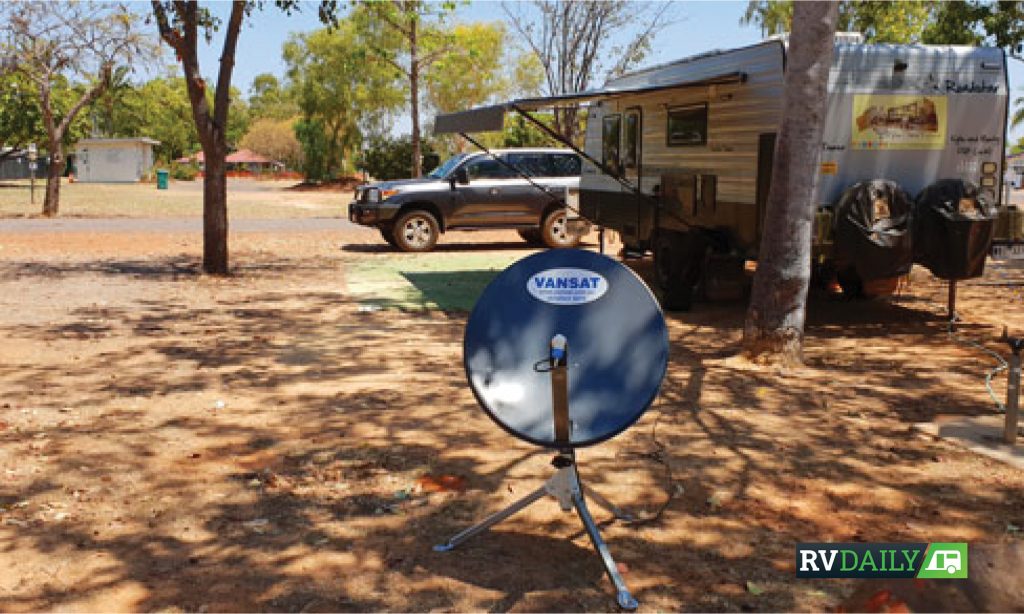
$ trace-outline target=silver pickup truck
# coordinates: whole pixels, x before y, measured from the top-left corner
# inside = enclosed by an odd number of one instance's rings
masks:
[[[573,247],[589,229],[589,225],[575,217],[582,160],[568,149],[504,149],[485,152],[464,153],[454,156],[423,178],[375,183],[358,187],[348,209],[349,219],[355,223],[378,228],[385,241],[404,252],[429,252],[436,244],[440,233],[458,229],[516,229],[525,240],[551,247]]]

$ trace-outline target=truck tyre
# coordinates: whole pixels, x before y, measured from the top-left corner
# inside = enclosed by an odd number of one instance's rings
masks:
[[[539,230],[543,243],[550,248],[566,248],[578,246],[581,238],[569,232],[567,215],[565,209],[555,209],[547,214],[542,222]]]
[[[437,243],[439,232],[439,226],[437,220],[430,212],[416,209],[408,211],[400,215],[394,224],[392,236],[398,249],[405,252],[426,252],[431,250]]]
[[[543,243],[541,236],[540,229],[538,228],[530,228],[528,229],[519,229],[517,232],[521,238],[529,244],[534,245],[542,245]]]
[[[698,257],[704,250],[695,249],[694,238],[682,233],[667,232],[659,235],[655,241],[654,249],[655,279],[663,308],[670,311],[689,311],[692,307],[694,289],[700,275],[702,259]]]

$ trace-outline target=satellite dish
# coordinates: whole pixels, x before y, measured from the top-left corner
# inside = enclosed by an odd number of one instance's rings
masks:
[[[668,343],[667,330],[660,308],[647,286],[630,270],[614,260],[589,251],[561,249],[538,253],[514,263],[491,282],[475,305],[466,327],[464,341],[464,364],[471,389],[485,412],[510,434],[531,443],[558,451],[552,463],[557,473],[535,491],[434,548],[445,553],[546,496],[554,497],[564,511],[577,511],[615,589],[618,606],[631,611],[639,606],[626,586],[585,502],[589,498],[624,521],[632,518],[581,482],[576,467],[575,448],[593,445],[617,435],[637,421],[656,396],[667,369]]]
[[[482,408],[508,433],[536,445],[558,449],[591,446],[617,435],[636,422],[655,398],[667,369],[668,343],[667,330],[660,308],[647,286],[629,269],[613,259],[588,251],[559,249],[538,253],[514,263],[491,282],[475,305],[465,330],[464,362],[469,384]],[[568,442],[556,442],[552,402],[552,380],[548,368],[551,340],[561,334],[568,346],[567,372],[570,431]]]

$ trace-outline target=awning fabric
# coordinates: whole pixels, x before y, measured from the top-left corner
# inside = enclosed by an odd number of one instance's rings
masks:
[[[624,96],[644,94],[673,89],[704,87],[711,85],[743,83],[746,79],[746,74],[741,72],[733,72],[708,78],[692,81],[627,88],[608,88],[564,95],[518,99],[504,103],[452,113],[439,115],[435,118],[434,134],[467,133],[503,130],[504,113],[512,110],[533,111],[541,109],[574,106],[587,102],[612,99]]]

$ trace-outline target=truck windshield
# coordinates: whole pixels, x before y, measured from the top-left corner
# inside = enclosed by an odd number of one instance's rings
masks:
[[[436,168],[427,175],[428,177],[436,179],[443,179],[469,155],[464,153],[452,157]]]

